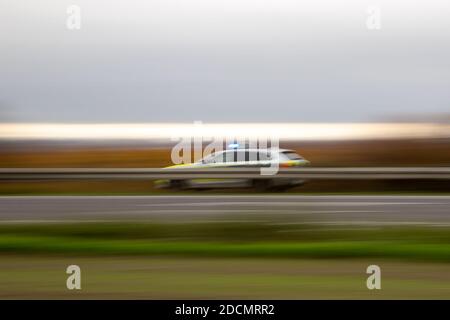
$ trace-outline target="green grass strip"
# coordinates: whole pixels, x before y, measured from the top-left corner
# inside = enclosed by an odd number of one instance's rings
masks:
[[[389,258],[405,260],[414,260],[450,262],[450,244],[430,244],[387,242],[379,242],[375,241],[367,242],[356,241],[334,242],[328,242],[274,243],[223,243],[201,242],[166,242],[146,240],[99,240],[57,237],[14,236],[1,235],[0,240],[0,252],[7,253],[47,253],[70,254],[103,255],[128,255],[214,257],[274,257],[297,258],[359,258],[370,257]]]

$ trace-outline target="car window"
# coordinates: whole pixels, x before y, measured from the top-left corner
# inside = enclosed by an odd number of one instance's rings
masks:
[[[218,154],[213,157],[213,163],[223,163],[224,161],[224,153],[222,152]]]
[[[212,154],[204,159],[203,162],[208,164],[213,163],[221,163],[226,162],[226,163],[255,161],[268,161],[273,159],[271,152],[267,150],[252,151],[246,150],[229,150],[216,154]],[[286,157],[293,157],[291,159],[302,159],[296,154],[291,152],[292,156],[285,153]]]
[[[254,151],[250,151],[249,154],[249,161],[258,161],[259,159],[259,153]]]
[[[232,162],[235,162],[236,160],[236,151],[234,150],[230,151],[227,151],[224,153],[225,157],[224,161],[228,163]]]
[[[217,154],[212,154],[206,157],[203,161],[205,164],[218,163],[222,163],[224,158],[224,154],[225,153],[221,152]]]
[[[247,150],[238,150],[237,153],[237,161],[241,162],[245,161],[249,161],[249,151]]]

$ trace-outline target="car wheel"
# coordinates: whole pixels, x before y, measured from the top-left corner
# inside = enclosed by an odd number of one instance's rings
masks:
[[[181,180],[171,180],[170,183],[170,188],[175,190],[179,190],[184,189],[186,185],[185,181]]]
[[[252,184],[254,189],[259,192],[261,192],[268,191],[271,187],[271,181],[267,179],[255,179]]]

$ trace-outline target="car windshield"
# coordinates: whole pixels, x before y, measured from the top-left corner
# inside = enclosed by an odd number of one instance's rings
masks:
[[[224,154],[225,153],[220,152],[218,153],[214,153],[207,156],[201,160],[199,161],[205,164],[215,163],[219,163],[223,162]]]

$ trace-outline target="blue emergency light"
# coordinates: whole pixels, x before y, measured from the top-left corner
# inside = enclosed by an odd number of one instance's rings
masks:
[[[228,145],[228,148],[231,149],[235,149],[239,148],[239,144],[237,143],[232,143]]]

